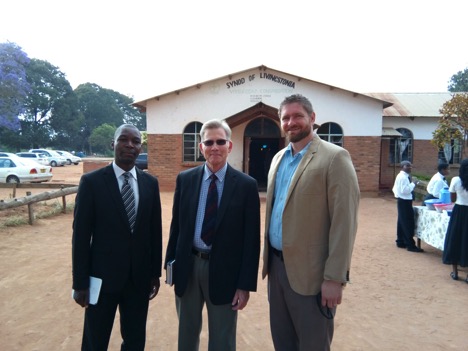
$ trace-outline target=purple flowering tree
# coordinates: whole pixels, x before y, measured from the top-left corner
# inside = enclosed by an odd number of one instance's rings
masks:
[[[5,128],[11,131],[18,131],[20,128],[19,116],[25,111],[25,103],[31,88],[26,78],[26,70],[30,60],[25,52],[19,46],[14,43],[6,42],[8,43],[0,43],[0,129]]]

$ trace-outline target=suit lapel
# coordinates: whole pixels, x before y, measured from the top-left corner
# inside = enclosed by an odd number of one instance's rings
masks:
[[[146,186],[146,179],[143,175],[143,171],[142,171],[135,167],[137,176],[138,192],[138,208],[137,215],[135,220],[135,224],[134,228],[138,228],[137,227],[142,211],[140,210],[145,202],[146,202],[146,197],[152,195],[147,192],[141,190],[150,188]],[[119,196],[121,197],[120,193]]]
[[[180,206],[188,206],[189,211],[188,212],[189,214],[188,223],[193,226],[193,231],[195,227],[197,213],[198,209],[201,186],[203,179],[204,166],[200,166],[192,172],[191,172],[189,181],[187,182],[185,192],[183,193],[190,194],[194,193],[194,196],[189,197],[189,202],[185,204],[180,204]],[[193,189],[197,190],[194,192],[191,190]]]
[[[130,226],[128,222],[128,219],[121,195],[118,182],[112,166],[110,165],[106,167],[104,175],[105,183],[109,190],[112,199],[115,203],[117,209],[120,214],[120,216],[126,224],[130,231]]]
[[[271,164],[271,169],[270,167],[269,175],[267,193],[267,197],[266,202],[272,206],[273,204],[273,200],[275,192],[276,178],[279,166],[284,155],[286,149],[283,149],[278,152],[278,157],[275,156]]]
[[[320,141],[319,137],[314,132],[314,136],[308,150],[304,154],[295,172],[291,181],[285,201],[285,204],[287,204],[298,181],[302,175],[304,171],[313,158],[315,153],[317,152]]]

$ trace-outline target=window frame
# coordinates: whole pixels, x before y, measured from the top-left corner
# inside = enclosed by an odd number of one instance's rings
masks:
[[[327,141],[341,147],[344,147],[344,136],[343,129],[338,123],[332,122],[328,122],[321,124],[321,125],[317,130],[316,132],[319,137],[323,140]],[[327,127],[327,133],[320,133],[319,130],[325,127]],[[333,128],[339,128],[339,129],[341,133],[332,133]],[[332,139],[337,137],[341,139],[338,141]]]
[[[402,127],[395,129],[403,136],[396,138],[391,138],[389,145],[389,164],[399,164],[405,160],[410,161],[412,164],[413,162],[414,134],[411,130],[407,128]],[[404,141],[409,141],[402,154],[400,151],[402,142],[406,142]],[[398,139],[398,144],[396,143]],[[397,157],[397,159],[394,158]]]
[[[197,121],[194,121],[189,123],[184,127],[182,139],[182,159],[184,163],[193,162],[204,162],[205,159],[199,148],[199,143],[201,142],[200,131],[203,124]],[[192,152],[187,152],[192,149]],[[190,130],[193,129],[193,131]]]

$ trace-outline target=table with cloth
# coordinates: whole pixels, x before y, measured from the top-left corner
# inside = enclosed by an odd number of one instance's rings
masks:
[[[443,251],[445,238],[446,233],[450,218],[445,211],[441,213],[434,210],[430,210],[425,206],[413,206],[415,223],[415,236],[417,239],[417,246],[420,248],[421,240],[430,245],[438,249]]]

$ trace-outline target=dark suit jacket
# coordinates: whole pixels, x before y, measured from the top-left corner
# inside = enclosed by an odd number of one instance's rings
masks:
[[[156,178],[136,168],[139,191],[139,202],[137,215],[133,234],[131,230],[120,193],[118,182],[111,164],[103,168],[82,176],[77,194],[74,213],[72,249],[73,281],[73,288],[78,291],[89,287],[89,275],[103,279],[101,291],[109,293],[120,291],[128,280],[132,279],[137,287],[149,293],[151,279],[161,277],[162,249],[162,231],[160,198],[158,182]]]
[[[216,229],[211,251],[209,265],[209,292],[211,302],[216,305],[231,303],[236,290],[256,291],[260,248],[260,203],[256,180],[228,165],[222,196],[218,211]],[[173,216],[171,224],[169,241],[166,254],[166,263],[171,260],[176,259],[174,276],[175,292],[179,297],[184,294],[192,269],[193,264],[192,245],[194,236],[200,189],[203,175],[203,165],[180,173],[177,178],[173,207]]]

